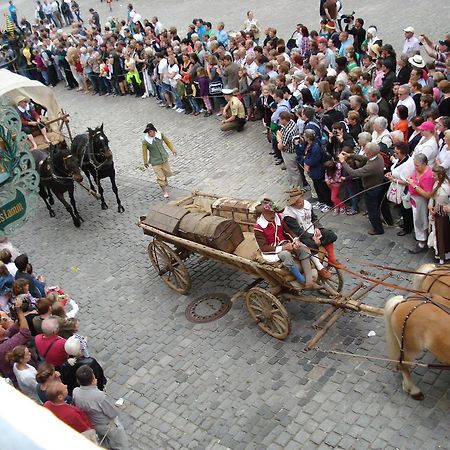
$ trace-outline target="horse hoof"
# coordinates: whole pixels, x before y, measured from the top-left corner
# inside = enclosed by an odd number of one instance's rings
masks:
[[[119,213],[123,213],[125,210],[123,206],[121,205],[118,206],[118,211]]]
[[[108,205],[105,203],[101,205],[101,209],[104,210],[108,209]]]
[[[81,221],[78,219],[74,219],[74,222],[73,220],[75,227],[79,228],[81,225]]]
[[[421,401],[424,399],[424,394],[421,392],[415,394],[411,394],[411,396],[414,400]]]
[[[48,201],[50,205],[54,205],[54,201],[53,197],[52,197],[48,199]]]
[[[50,210],[49,213],[50,217],[54,218],[55,216],[56,218],[56,215],[54,211],[52,210]]]

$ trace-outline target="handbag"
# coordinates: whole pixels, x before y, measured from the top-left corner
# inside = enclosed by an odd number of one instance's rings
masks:
[[[403,187],[399,185],[398,181],[392,181],[390,184],[389,188],[386,195],[388,200],[395,204],[401,204],[403,199]]]
[[[402,196],[402,203],[404,208],[407,209],[411,209],[412,207],[410,200],[410,193],[408,192]]]
[[[223,86],[222,81],[214,81],[209,83],[209,94],[212,95],[221,95],[222,93]]]

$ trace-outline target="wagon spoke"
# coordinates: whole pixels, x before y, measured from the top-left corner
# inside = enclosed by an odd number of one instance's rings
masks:
[[[191,286],[191,282],[189,274],[184,265],[182,260],[172,249],[172,248],[163,242],[156,239],[149,245],[148,252],[151,263],[161,278],[169,287],[182,294],[186,294],[189,290]]]

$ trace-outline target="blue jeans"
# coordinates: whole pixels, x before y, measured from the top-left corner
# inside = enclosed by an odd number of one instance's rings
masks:
[[[197,101],[195,97],[189,95],[188,100],[191,107],[194,112],[200,112],[200,108]]]
[[[347,181],[344,183],[344,187],[346,192],[346,198],[343,200],[346,202],[350,202],[351,208],[356,211],[359,211],[358,205],[358,201],[359,199],[357,186],[355,181],[351,180],[353,181]]]

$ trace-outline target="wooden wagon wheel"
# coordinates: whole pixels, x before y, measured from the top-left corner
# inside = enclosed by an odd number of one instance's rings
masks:
[[[190,276],[181,258],[166,244],[158,239],[154,239],[148,246],[148,253],[151,263],[163,281],[172,289],[182,294],[187,294],[191,287],[191,281]]]
[[[251,288],[246,295],[246,305],[250,315],[257,323],[258,326],[265,332],[271,336],[278,339],[284,339],[289,335],[291,327],[290,319],[286,310],[282,304],[275,296],[265,289],[259,288]]]
[[[328,258],[325,254],[322,263],[331,274],[333,276],[329,279],[319,278],[318,283],[322,285],[326,288],[327,287],[331,288],[334,291],[341,292],[343,288],[344,284],[344,279],[341,271],[333,266],[328,264]]]

